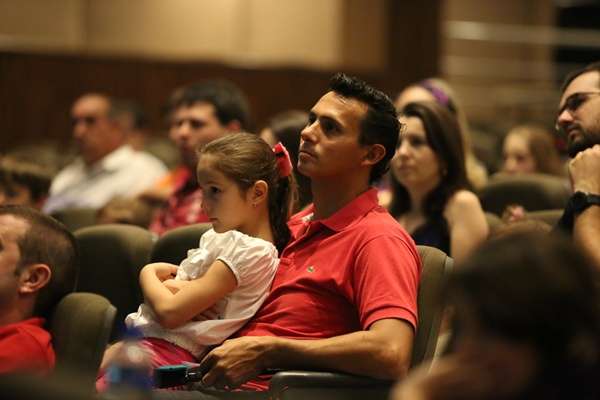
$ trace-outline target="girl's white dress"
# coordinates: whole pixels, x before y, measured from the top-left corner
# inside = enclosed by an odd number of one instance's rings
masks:
[[[230,268],[237,280],[237,288],[208,309],[197,315],[194,319],[175,329],[166,329],[159,324],[153,311],[147,304],[141,304],[137,312],[128,315],[125,320],[126,326],[139,328],[144,336],[164,339],[189,351],[196,357],[201,357],[206,351],[207,346],[219,344],[235,332],[250,318],[256,313],[268,294],[279,261],[277,250],[273,244],[267,241],[249,236],[234,230],[219,234],[211,229],[202,235],[198,249],[189,250],[187,257],[180,265],[175,280],[192,280],[202,276],[216,260],[220,260]]]

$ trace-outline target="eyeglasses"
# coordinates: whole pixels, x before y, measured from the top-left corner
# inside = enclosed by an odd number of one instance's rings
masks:
[[[559,110],[556,118],[556,122],[555,127],[557,131],[561,131],[561,127],[559,123],[559,118],[562,113],[566,110],[571,114],[578,110],[591,96],[596,95],[600,95],[600,91],[588,91],[584,92],[577,92],[572,94],[566,98],[564,104]]]
[[[570,95],[565,101],[563,105],[560,109],[558,115],[562,114],[566,109],[571,113],[575,111],[588,100],[590,96],[596,95],[600,95],[600,91],[589,91],[587,92],[577,92]]]

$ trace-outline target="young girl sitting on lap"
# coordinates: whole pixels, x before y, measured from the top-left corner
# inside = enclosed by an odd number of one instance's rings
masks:
[[[202,207],[214,227],[201,237],[199,248],[188,251],[188,257],[178,266],[166,263],[147,264],[140,273],[140,282],[145,300],[137,312],[126,317],[126,325],[140,330],[144,337],[141,342],[151,355],[153,367],[184,362],[197,362],[205,353],[208,346],[219,344],[236,331],[257,311],[267,295],[278,264],[278,252],[284,248],[291,236],[286,224],[295,196],[295,183],[293,179],[291,162],[284,147],[280,143],[272,149],[256,135],[242,133],[228,135],[211,142],[200,150],[197,171],[199,184],[203,193]],[[110,363],[121,342],[106,350],[101,370]],[[101,391],[106,384],[103,372],[96,383]]]

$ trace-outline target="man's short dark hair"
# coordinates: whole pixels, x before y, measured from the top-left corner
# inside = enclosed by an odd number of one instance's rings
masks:
[[[6,156],[0,162],[0,190],[10,193],[15,191],[15,185],[20,185],[24,186],[29,190],[31,198],[35,203],[45,198],[48,194],[53,176],[49,173],[48,169],[35,163],[9,156]]]
[[[565,79],[561,87],[561,94],[565,91],[567,87],[574,79],[583,74],[589,72],[596,72],[600,74],[600,61],[596,61],[583,67],[573,71],[568,74]],[[600,80],[599,83],[600,86]]]
[[[400,126],[395,108],[390,98],[382,92],[370,86],[363,81],[355,77],[348,76],[342,73],[337,73],[331,79],[329,87],[333,92],[344,97],[358,100],[364,103],[368,106],[367,112],[360,125],[359,142],[362,145],[380,144],[384,146],[386,152],[383,158],[378,163],[373,166],[370,176],[370,183],[377,181],[389,168],[389,163],[394,155],[398,142]]]
[[[47,316],[62,297],[74,290],[78,274],[78,252],[75,236],[60,223],[54,219],[32,208],[23,206],[0,206],[0,215],[11,215],[26,222],[29,227],[22,237],[16,241],[20,252],[20,261],[17,267],[21,269],[29,265],[39,263],[48,265],[51,270],[51,278],[48,284],[38,294],[33,315],[40,316]]]
[[[224,80],[213,80],[195,83],[179,88],[173,93],[167,104],[166,110],[168,115],[180,107],[189,107],[195,104],[204,102],[213,105],[216,111],[216,117],[223,126],[233,121],[237,121],[240,123],[242,130],[247,129],[249,121],[249,108],[247,100],[242,91],[235,85],[231,82]]]

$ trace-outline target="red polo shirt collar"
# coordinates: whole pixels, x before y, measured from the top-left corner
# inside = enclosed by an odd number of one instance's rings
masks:
[[[289,223],[291,230],[295,231],[294,227],[299,224],[305,224],[311,222],[322,225],[334,231],[339,232],[350,226],[357,221],[367,213],[378,206],[378,200],[377,189],[371,188],[361,194],[349,203],[329,217],[325,219],[314,221],[309,220],[314,213],[314,205],[312,204],[305,210],[297,214]]]

